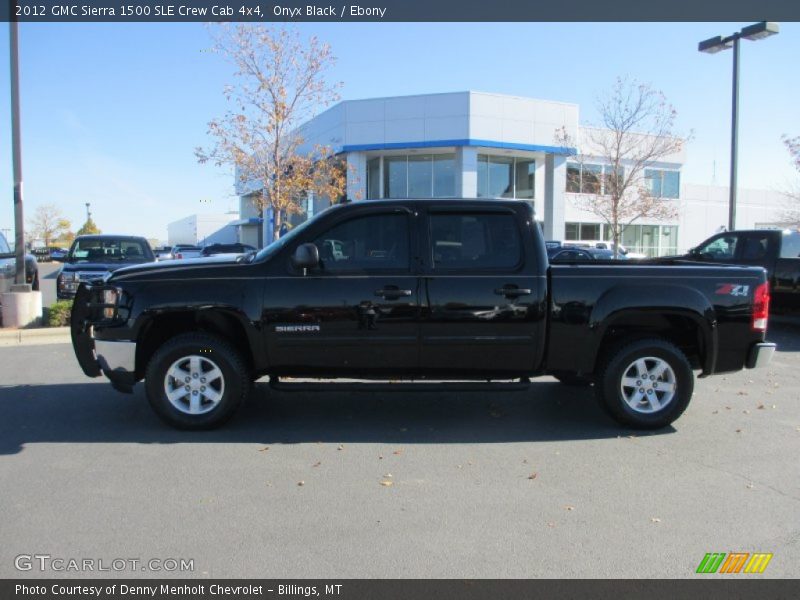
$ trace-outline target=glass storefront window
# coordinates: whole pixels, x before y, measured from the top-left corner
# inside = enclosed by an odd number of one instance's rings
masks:
[[[407,156],[386,156],[384,159],[384,197],[389,198],[404,198],[408,197],[407,165]]]
[[[477,196],[492,198],[512,198],[531,199],[535,197],[535,161],[531,159],[479,154],[477,166]]]
[[[489,164],[489,197],[513,198],[513,158],[501,157],[490,157]]]
[[[600,224],[596,223],[582,223],[580,227],[580,239],[585,240],[600,240]]]
[[[569,241],[578,240],[579,238],[580,223],[565,223],[565,239]]]
[[[534,198],[535,182],[535,161],[517,158],[515,162],[515,198],[526,199]]]
[[[455,197],[455,159],[454,155],[448,154],[446,155],[433,155],[433,197]]]
[[[380,156],[369,160],[367,163],[367,199],[376,199],[380,197]]]
[[[680,173],[677,171],[669,171],[658,169],[645,169],[645,177],[649,193],[654,197],[675,199],[679,198],[680,178]]]
[[[581,176],[580,165],[576,163],[567,163],[566,191],[572,193],[580,193],[580,182]]]
[[[384,156],[384,198],[410,198],[451,197],[455,196],[455,154],[423,154],[419,155]],[[368,163],[368,186],[370,181],[370,167]],[[372,193],[370,188],[367,193]]]
[[[581,192],[587,194],[600,194],[601,192],[602,167],[599,165],[592,165],[584,164],[582,167],[582,173]]]
[[[426,198],[431,196],[432,192],[432,159],[431,155],[410,155],[408,158],[408,197],[415,198]]]

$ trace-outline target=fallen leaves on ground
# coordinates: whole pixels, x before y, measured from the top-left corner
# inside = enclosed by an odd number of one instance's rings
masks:
[[[563,508],[568,511],[574,511],[575,509],[575,507],[571,505],[565,505]]]
[[[305,484],[306,483],[302,480],[297,483],[298,486],[304,486]]]
[[[321,461],[317,461],[316,463],[312,465],[312,468],[319,467],[321,465]]]
[[[652,517],[651,520],[652,523],[660,523],[661,521],[661,519],[657,517]]]
[[[344,450],[344,445],[342,444],[340,444],[337,448],[338,451],[340,451]]]
[[[265,447],[258,450],[260,452],[270,451],[270,447]]]
[[[533,480],[537,478],[539,473],[533,472],[528,477],[529,480]]]
[[[399,449],[395,451],[392,453],[395,455],[402,455],[403,453],[403,449]]]
[[[382,480],[381,482],[380,480],[380,485],[386,487],[392,487],[394,482],[390,480]]]
[[[753,483],[749,483],[746,485],[747,489],[753,489],[754,487]]]

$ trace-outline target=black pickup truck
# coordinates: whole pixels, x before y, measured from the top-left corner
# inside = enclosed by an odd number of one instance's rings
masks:
[[[233,414],[257,378],[284,376],[382,378],[425,378],[437,380],[513,379],[550,374],[567,384],[592,384],[603,407],[620,423],[654,429],[671,423],[686,409],[693,392],[695,369],[706,375],[768,364],[776,346],[765,342],[769,299],[765,269],[730,266],[664,266],[607,262],[549,265],[543,237],[529,205],[518,201],[452,200],[363,201],[329,208],[262,250],[233,259],[200,259],[133,266],[117,270],[103,281],[81,283],[70,319],[77,361],[88,376],[106,375],[117,390],[127,391],[144,378],[148,400],[159,415],[175,427],[194,429],[215,427]]]
[[[761,229],[759,230],[739,230],[717,234],[704,241],[680,259],[696,262],[730,264],[765,267],[770,285],[771,304],[774,312],[800,312],[800,231],[793,230]]]

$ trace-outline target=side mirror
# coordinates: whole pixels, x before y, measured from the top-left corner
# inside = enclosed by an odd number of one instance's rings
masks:
[[[310,269],[319,266],[320,259],[319,255],[319,251],[316,245],[311,243],[305,243],[297,247],[292,258],[292,264],[295,268],[302,269]]]

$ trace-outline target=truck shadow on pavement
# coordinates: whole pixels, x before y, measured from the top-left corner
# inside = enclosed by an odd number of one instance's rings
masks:
[[[8,386],[2,389],[0,404],[4,418],[0,426],[0,454],[16,454],[30,443],[137,443],[146,444],[221,443],[294,444],[323,442],[336,443],[444,444],[523,442],[613,438],[632,434],[630,430],[616,424],[601,411],[590,388],[570,388],[556,382],[533,382],[528,391],[345,391],[277,391],[262,383],[257,384],[248,401],[228,423],[218,430],[198,432],[177,431],[162,423],[151,410],[140,384],[133,395],[118,394],[103,382],[78,384]],[[676,432],[671,426],[649,434],[656,435]]]
[[[778,315],[770,318],[767,336],[768,341],[776,343],[778,352],[796,352],[800,351],[800,317],[792,315],[790,316]]]

